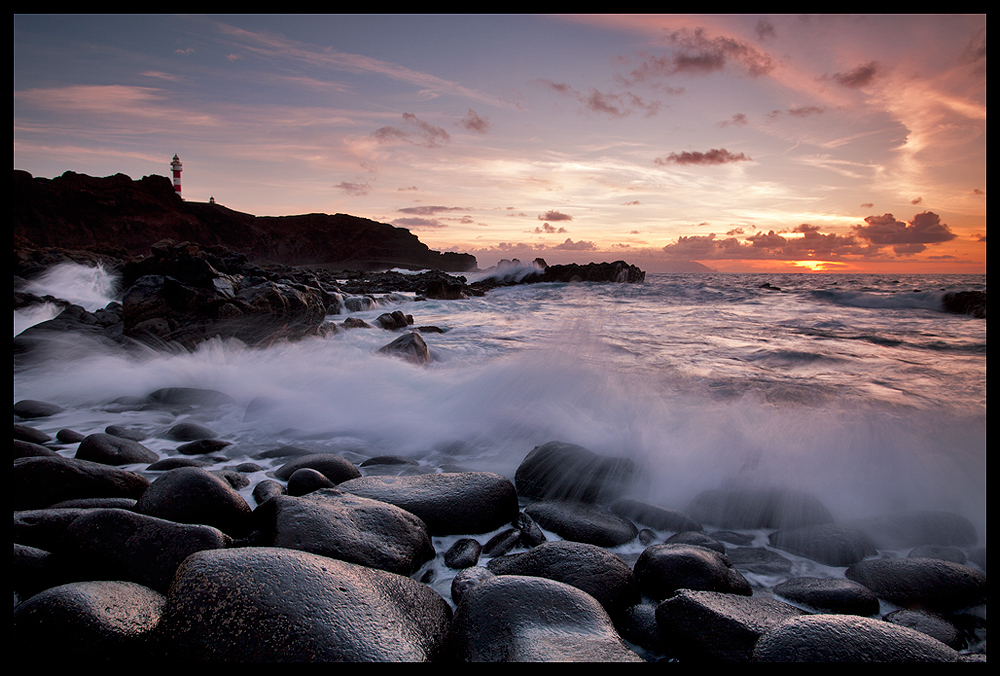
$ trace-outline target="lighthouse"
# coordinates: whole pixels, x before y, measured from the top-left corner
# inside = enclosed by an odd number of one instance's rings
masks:
[[[177,196],[181,198],[181,178],[182,164],[179,159],[179,157],[175,154],[170,166],[173,173],[173,182],[174,190]]]

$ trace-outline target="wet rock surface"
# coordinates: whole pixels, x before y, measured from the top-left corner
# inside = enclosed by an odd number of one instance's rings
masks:
[[[833,563],[824,547],[789,545],[787,533],[804,532],[806,543],[822,543],[835,524],[740,532],[692,530],[688,514],[629,499],[607,504],[520,496],[511,480],[487,471],[364,476],[365,471],[416,466],[374,454],[372,461],[275,448],[288,461],[253,486],[240,471],[259,472],[254,462],[223,469],[184,467],[145,473],[59,455],[15,459],[15,629],[37,646],[52,625],[124,654],[160,655],[164,660],[267,661],[517,660],[626,661],[665,659],[718,662],[842,659],[892,661],[896,652],[927,661],[985,654],[985,576],[978,568],[949,561],[961,545],[920,544],[889,554],[877,550],[855,563]],[[958,518],[938,512],[890,517],[896,541],[968,539]],[[104,620],[146,612],[149,620],[123,637],[92,623],[80,594],[117,608]],[[185,413],[220,399],[220,392],[175,389],[151,394],[147,402]],[[32,433],[28,418],[21,418],[15,434],[72,455],[64,441]],[[334,486],[291,495],[297,473],[308,471]],[[818,567],[838,566],[847,579],[793,575],[805,560]],[[628,514],[651,526],[641,554],[623,558],[614,550],[637,545],[638,527]],[[812,499],[797,495],[788,503],[794,518],[823,512]],[[880,623],[820,620],[783,629],[794,617],[834,618],[846,614]],[[757,493],[750,505],[771,504],[771,523],[791,522],[773,509],[774,499]],[[253,511],[238,491],[252,491],[257,507]],[[897,610],[878,621],[882,601]],[[833,552],[845,549],[840,537],[830,537]],[[164,439],[176,425],[155,432]],[[969,562],[982,558],[970,549]]]

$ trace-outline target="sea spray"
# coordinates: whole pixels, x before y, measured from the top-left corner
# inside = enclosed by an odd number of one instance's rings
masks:
[[[65,426],[87,434],[121,423],[155,434],[177,421],[189,419],[207,425],[233,444],[220,453],[234,461],[251,459],[272,470],[279,461],[261,455],[284,445],[342,454],[355,462],[378,455],[405,455],[417,460],[424,471],[491,470],[510,477],[531,448],[555,440],[578,444],[602,455],[628,457],[643,469],[636,496],[681,511],[699,491],[720,486],[779,486],[814,493],[840,520],[903,509],[947,509],[969,517],[985,537],[985,321],[891,301],[900,285],[879,276],[650,275],[645,284],[530,284],[497,289],[484,296],[452,301],[420,301],[404,294],[385,307],[350,314],[371,322],[380,314],[397,308],[414,315],[416,325],[435,325],[444,332],[425,334],[434,361],[421,367],[377,352],[398,334],[380,329],[343,329],[330,336],[251,350],[237,340],[210,340],[193,349],[116,351],[69,336],[59,355],[16,372],[15,399],[51,400],[67,410],[38,424],[52,435]],[[177,412],[122,404],[163,387],[197,387],[221,391],[234,398],[233,406]],[[905,278],[906,295],[914,288],[985,288],[984,278]],[[815,293],[831,287],[889,300],[877,307]],[[173,455],[176,445],[156,436],[146,444],[162,455]],[[51,295],[66,298],[71,291],[51,286]],[[760,289],[764,279],[782,290]]]

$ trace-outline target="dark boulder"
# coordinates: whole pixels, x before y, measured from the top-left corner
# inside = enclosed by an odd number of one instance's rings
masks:
[[[69,499],[99,497],[112,497],[139,498],[150,484],[149,480],[137,473],[93,462],[56,456],[24,458],[15,459],[13,471],[13,509],[18,510],[43,508]]]
[[[642,662],[641,658],[629,649],[618,633],[604,608],[590,595],[570,585],[542,578],[513,575],[501,575],[481,581],[463,594],[455,612],[450,635],[451,659],[462,662],[525,662],[548,661],[602,662]]]
[[[179,523],[211,525],[232,537],[244,537],[251,529],[252,510],[240,494],[224,480],[200,468],[192,467],[182,467],[165,472],[153,482],[137,501],[136,510],[141,513]]]
[[[807,525],[834,522],[832,515],[814,496],[796,491],[776,488],[762,489],[722,488],[704,491],[695,498],[684,512],[696,521],[715,525],[724,528],[750,529],[767,528],[777,529],[792,528]]]
[[[638,530],[632,522],[604,508],[587,503],[569,500],[545,500],[530,504],[523,512],[536,522],[540,527],[553,532],[565,539],[605,547],[615,547],[631,541],[638,535]]]
[[[968,643],[961,630],[954,624],[941,615],[917,609],[901,609],[887,614],[882,619],[887,622],[913,629],[938,640],[956,650],[962,650],[966,648]]]
[[[722,543],[710,536],[704,533],[696,531],[685,531],[676,533],[665,540],[665,544],[683,544],[694,545],[714,550],[722,554],[726,554],[726,547]]]
[[[532,449],[516,469],[515,482],[519,495],[537,499],[566,498],[588,502],[607,502],[621,496],[638,478],[638,469],[630,459],[625,458],[600,456],[582,446],[558,441],[552,441]]]
[[[217,434],[212,430],[206,426],[191,422],[183,422],[170,427],[164,434],[165,438],[175,441],[190,442],[216,438]]]
[[[478,584],[496,576],[486,568],[479,566],[472,566],[460,570],[453,578],[450,590],[450,594],[454,603],[458,605],[466,593]]]
[[[19,662],[56,662],[65,664],[100,663],[110,664],[137,663],[147,660],[164,603],[164,596],[150,589],[131,582],[115,581],[86,581],[67,584],[45,590],[15,606],[10,637]]]
[[[735,568],[742,573],[749,573],[767,575],[784,575],[791,572],[793,565],[791,560],[777,553],[763,547],[732,547],[725,550],[726,557]]]
[[[161,656],[171,662],[420,662],[433,661],[441,655],[449,627],[450,609],[444,599],[426,585],[403,576],[305,552],[278,548],[255,547],[201,552],[190,556],[179,570],[164,607],[158,631]]]
[[[660,600],[666,599],[681,589],[718,592],[734,595],[750,596],[752,592],[749,582],[738,572],[724,555],[716,551],[693,545],[673,544],[660,544],[646,548],[635,563],[634,571],[643,595]]]
[[[335,486],[325,475],[314,469],[304,467],[297,470],[288,478],[287,487],[287,494],[290,496],[303,496],[323,488],[331,488]]]
[[[768,631],[796,617],[808,614],[802,610],[768,597],[746,596],[708,591],[697,591],[684,588],[658,605],[656,611],[657,623],[665,644],[684,659],[714,662],[749,662],[758,639]]]
[[[676,532],[693,531],[697,532],[703,530],[702,525],[681,512],[633,499],[627,498],[622,498],[615,501],[610,507],[613,512],[637,523],[645,525],[655,529]]]
[[[522,575],[540,577],[565,583],[582,590],[596,598],[611,616],[615,617],[640,600],[639,587],[634,573],[621,558],[601,547],[578,542],[555,541],[544,543],[525,552],[492,559],[486,567],[496,575]]]
[[[947,312],[970,315],[977,318],[986,319],[986,292],[982,291],[964,291],[962,292],[952,292],[946,293],[942,300],[942,307]]]
[[[986,599],[986,576],[973,568],[938,559],[916,558],[880,558],[866,560],[848,567],[846,577],[869,588],[879,597],[904,608],[917,607],[938,611],[953,611],[984,603]]]
[[[813,615],[791,619],[772,629],[762,636],[753,650],[753,660],[757,662],[845,662],[858,663],[869,662],[888,663],[953,662],[958,660],[958,652],[939,641],[912,629],[876,619],[846,615]]]
[[[402,357],[407,361],[417,364],[424,364],[432,362],[432,356],[426,343],[418,332],[411,331],[404,334],[390,343],[378,349],[379,353]]]
[[[818,524],[778,531],[769,535],[770,545],[830,566],[847,566],[858,562],[869,556],[878,554],[875,546],[860,530],[833,524]]]
[[[70,523],[65,532],[69,540],[64,551],[71,551],[77,560],[113,579],[134,581],[165,594],[177,569],[187,556],[198,551],[224,548],[232,544],[232,539],[217,529],[209,526],[180,524],[120,509],[98,509],[82,515]]]
[[[463,569],[473,567],[477,565],[483,548],[477,540],[470,538],[460,538],[448,549],[444,556],[445,565],[453,569]]]
[[[339,490],[395,505],[414,514],[423,520],[432,535],[471,534],[491,532],[515,519],[518,513],[517,495],[513,485],[508,479],[498,474],[487,472],[458,472],[400,476],[371,476],[354,479],[338,485]]]
[[[29,443],[41,445],[52,440],[51,436],[35,428],[15,423],[14,426],[14,440],[24,441]]]
[[[81,460],[90,461],[108,465],[149,464],[159,460],[159,455],[136,441],[121,437],[103,433],[88,435],[78,446],[75,458]]]
[[[604,262],[600,263],[555,265],[546,266],[540,277],[531,277],[531,281],[554,282],[605,282],[628,283],[642,283],[645,279],[645,273],[634,265],[630,265],[623,261],[616,261],[612,263]]]
[[[795,603],[805,605],[820,613],[872,616],[880,612],[880,602],[871,590],[861,584],[847,580],[836,578],[794,577],[776,586],[773,590],[775,594]]]
[[[361,477],[361,473],[353,463],[339,455],[328,453],[309,453],[288,462],[273,472],[276,478],[286,481],[298,470],[304,468],[312,469],[321,473],[334,485],[353,479]]]
[[[32,419],[49,417],[63,411],[62,407],[51,403],[34,400],[20,400],[14,404],[14,415],[19,418],[24,419]]]
[[[56,451],[40,444],[18,439],[14,439],[13,444],[14,458],[47,457],[61,457]]]
[[[904,512],[850,522],[850,526],[864,532],[876,546],[882,549],[894,549],[921,545],[960,546],[971,546],[978,543],[979,537],[975,526],[965,517],[948,511],[922,511]]]
[[[266,545],[300,550],[403,575],[410,575],[436,554],[425,525],[418,517],[396,506],[331,489],[321,489],[305,497],[275,496],[255,510],[255,522]]]

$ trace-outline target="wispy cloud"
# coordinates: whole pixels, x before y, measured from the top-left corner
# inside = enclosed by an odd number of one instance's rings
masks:
[[[434,95],[449,94],[486,102],[496,105],[500,103],[498,98],[433,75],[363,55],[346,53],[333,48],[290,39],[278,34],[247,30],[226,24],[218,24],[218,30],[232,40],[233,45],[256,55],[270,59],[286,59],[306,63],[315,66],[355,73],[375,74],[412,85]]]

